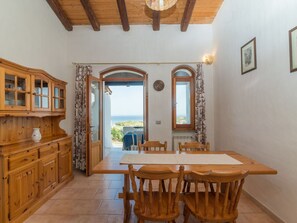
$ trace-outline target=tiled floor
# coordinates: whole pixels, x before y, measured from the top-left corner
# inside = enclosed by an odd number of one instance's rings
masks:
[[[117,195],[123,184],[123,175],[93,175],[90,177],[86,177],[82,172],[75,172],[74,180],[70,182],[61,190],[47,202],[28,219],[24,223],[119,223],[123,222],[123,207],[122,200],[117,199]],[[267,215],[255,204],[244,195],[241,198],[239,205],[239,216],[236,223],[274,223],[276,222]],[[130,222],[132,223],[137,222],[136,217],[132,214]],[[182,223],[183,221],[182,213],[177,220],[177,223]],[[199,222],[191,217],[190,222]]]

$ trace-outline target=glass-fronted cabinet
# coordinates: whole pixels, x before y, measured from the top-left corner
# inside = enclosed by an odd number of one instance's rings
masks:
[[[31,77],[32,89],[32,110],[37,111],[51,111],[51,82],[50,80],[46,78],[41,76],[36,75]]]
[[[65,111],[66,103],[66,96],[65,85],[57,84],[58,83],[53,83],[52,85],[53,99],[53,103],[52,110],[55,111]]]
[[[0,70],[0,81],[1,85],[0,90],[0,109],[3,110],[30,110],[30,75],[28,74],[20,73],[15,71],[2,68]]]

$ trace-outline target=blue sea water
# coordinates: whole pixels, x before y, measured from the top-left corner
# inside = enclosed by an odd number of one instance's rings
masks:
[[[111,116],[111,119],[112,125],[119,122],[130,121],[143,121],[143,116],[139,116],[135,115],[133,116]]]

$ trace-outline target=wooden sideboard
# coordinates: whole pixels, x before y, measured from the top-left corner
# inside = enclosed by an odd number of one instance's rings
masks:
[[[59,125],[61,120],[65,119],[66,106],[66,82],[57,79],[42,70],[27,68],[0,58],[0,169],[0,222],[6,223],[11,222],[22,222],[35,211],[54,194],[68,182],[73,179],[72,172],[72,139]],[[34,128],[40,128],[42,138],[40,142],[34,142],[31,137]]]

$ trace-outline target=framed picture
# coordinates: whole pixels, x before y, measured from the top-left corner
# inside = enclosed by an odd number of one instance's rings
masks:
[[[256,49],[256,38],[253,38],[253,39],[241,47],[241,73],[244,74],[251,71],[256,69],[257,68]]]
[[[290,56],[290,72],[294,72],[297,71],[297,25],[296,27],[290,30],[289,33],[289,38]]]

